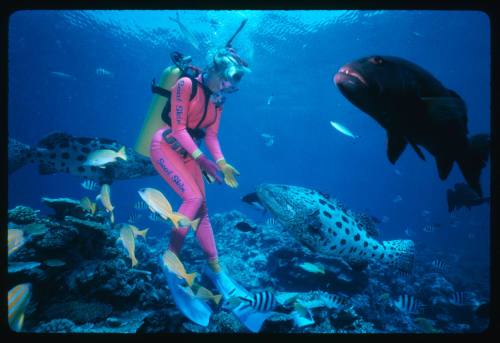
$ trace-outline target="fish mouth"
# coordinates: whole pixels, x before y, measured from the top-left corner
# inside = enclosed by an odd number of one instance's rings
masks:
[[[353,69],[352,67],[346,66],[342,66],[334,76],[334,81],[337,86],[340,85],[345,85],[350,83],[355,85],[359,85],[359,83],[363,84],[364,86],[368,86],[368,84],[361,74]]]

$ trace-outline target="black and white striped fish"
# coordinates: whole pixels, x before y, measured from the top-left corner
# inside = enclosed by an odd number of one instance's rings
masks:
[[[138,201],[134,204],[134,209],[139,210],[148,210],[148,206],[144,201],[140,200]]]
[[[348,304],[348,300],[347,297],[341,296],[334,294],[323,294],[322,293],[321,298],[325,306],[330,309],[333,308],[337,309],[342,308],[343,308]]]
[[[148,217],[151,221],[162,221],[162,218],[155,212],[151,212]]]
[[[279,224],[277,220],[275,218],[271,217],[269,218],[267,218],[265,222],[268,225],[275,226]]]
[[[436,259],[432,261],[431,265],[433,270],[439,272],[444,272],[444,273],[449,271],[450,267],[448,264],[441,260],[437,259]]]
[[[413,274],[409,271],[395,270],[394,273],[399,277],[405,278],[407,279],[411,277],[412,275]]]
[[[430,233],[434,232],[435,230],[435,226],[430,224],[429,225],[425,225],[422,230],[425,232]]]
[[[269,312],[274,310],[279,304],[274,294],[268,291],[261,291],[253,294],[252,298],[238,297],[239,301],[246,304],[256,310],[260,312]]]
[[[450,303],[451,303],[458,306],[466,305],[468,303],[469,299],[469,295],[465,292],[461,291],[457,291],[451,295],[449,299]]]
[[[97,190],[99,187],[99,186],[95,181],[88,179],[87,179],[81,183],[81,186],[85,189],[91,191]]]
[[[128,221],[130,223],[136,223],[141,217],[142,219],[142,214],[135,212],[134,212],[129,216]]]
[[[394,306],[395,306],[401,311],[407,313],[418,313],[421,309],[422,305],[420,301],[413,296],[411,295],[403,294],[405,295],[400,295],[394,302]]]

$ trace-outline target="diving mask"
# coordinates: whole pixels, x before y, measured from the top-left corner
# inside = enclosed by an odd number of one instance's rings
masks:
[[[220,77],[225,81],[227,87],[227,82],[231,84],[234,89],[235,84],[239,83],[241,79],[246,72],[249,72],[248,65],[235,51],[233,48],[226,48],[219,51],[214,58],[213,62],[216,70]]]

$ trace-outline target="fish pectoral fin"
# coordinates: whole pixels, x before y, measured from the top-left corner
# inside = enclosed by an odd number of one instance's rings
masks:
[[[424,155],[418,146],[414,143],[410,141],[409,142],[410,144],[421,159],[425,161],[426,160]]]
[[[389,160],[393,165],[396,161],[397,161],[404,150],[407,144],[406,140],[403,136],[387,131],[388,141],[387,152]]]
[[[436,156],[435,158],[437,165],[439,176],[441,180],[445,180],[448,176],[453,166],[454,160],[451,158],[444,155],[440,155],[442,156]]]
[[[457,94],[452,91],[456,96],[442,97],[422,97],[421,99],[424,103],[426,107],[427,112],[434,122],[447,122],[454,119],[458,117],[466,116],[467,111],[466,106],[464,102]]]

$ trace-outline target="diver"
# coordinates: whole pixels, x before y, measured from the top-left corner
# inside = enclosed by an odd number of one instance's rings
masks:
[[[167,97],[162,114],[163,121],[160,128],[152,131],[136,144],[136,151],[144,151],[145,144],[150,139],[149,154],[154,167],[162,177],[182,199],[182,203],[178,211],[192,222],[200,218],[195,235],[208,260],[203,272],[214,284],[225,300],[236,297],[251,298],[252,294],[239,285],[222,270],[219,264],[216,246],[207,208],[205,188],[203,177],[209,182],[222,183],[221,171],[227,186],[235,188],[239,185],[235,177],[239,174],[238,170],[226,162],[219,143],[218,132],[226,93],[236,92],[238,84],[246,73],[250,72],[248,65],[231,46],[231,42],[244,25],[246,19],[224,47],[217,50],[211,57],[210,62],[203,71],[189,64],[190,58],[177,53],[172,54],[172,59],[180,71],[172,80],[171,73],[164,79],[176,84],[168,90],[153,84],[153,92]],[[184,281],[166,270],[168,285],[178,309],[191,320],[201,325],[207,326],[211,312],[207,305],[187,290]],[[258,313],[248,313],[248,309],[240,312],[237,306],[232,312],[252,331],[259,330],[264,319]],[[189,226],[173,229],[168,249],[178,257]],[[202,138],[215,162],[205,155],[199,148]],[[153,102],[155,111],[158,106]],[[149,123],[147,118],[145,126]]]

